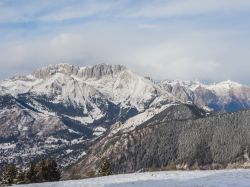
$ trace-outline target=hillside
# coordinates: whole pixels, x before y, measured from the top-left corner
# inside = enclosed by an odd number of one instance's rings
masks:
[[[250,133],[250,110],[242,111],[234,113],[216,114],[208,116],[201,116],[202,112],[198,113],[194,106],[182,105],[176,105],[163,111],[150,120],[146,121],[141,125],[132,130],[125,132],[121,131],[115,134],[108,135],[97,142],[91,148],[86,156],[78,162],[67,169],[64,174],[64,178],[82,178],[86,176],[87,171],[95,171],[98,167],[101,157],[106,157],[110,160],[114,173],[124,173],[135,172],[141,170],[158,170],[162,168],[166,168],[170,163],[174,163],[178,169],[217,169],[237,167],[249,167]],[[178,118],[170,118],[178,114]],[[191,113],[187,116],[185,115]]]

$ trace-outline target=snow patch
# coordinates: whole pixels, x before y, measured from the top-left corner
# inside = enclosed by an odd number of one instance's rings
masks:
[[[16,148],[16,144],[7,143],[4,143],[0,144],[0,149],[5,149],[3,150],[8,149],[12,149]]]

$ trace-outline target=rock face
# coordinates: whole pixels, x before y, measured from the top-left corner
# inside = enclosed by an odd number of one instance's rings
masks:
[[[158,123],[159,119],[164,121],[170,119],[181,120],[192,118],[194,113],[201,110],[194,107],[193,110],[186,108],[176,108],[177,105],[188,103],[197,106],[206,110],[200,117],[204,117],[209,110],[226,112],[250,108],[250,88],[240,84],[228,81],[212,85],[205,85],[198,82],[178,81],[169,81],[155,82],[153,79],[140,76],[123,66],[119,65],[112,65],[101,64],[90,67],[78,67],[67,64],[59,64],[42,68],[26,76],[17,76],[0,82],[0,162],[13,160],[17,163],[26,162],[28,158],[53,156],[58,160],[63,167],[68,165],[84,155],[88,149],[89,145],[98,140],[100,136],[104,136],[108,133],[109,137],[118,133],[130,132],[137,128],[144,126],[144,122],[152,120],[153,124]],[[165,113],[169,107],[169,114]],[[173,107],[179,110],[177,111],[172,110]]]
[[[207,117],[203,117],[203,112],[198,110],[192,106],[187,106],[179,105],[167,109],[153,119],[149,120],[132,131],[123,133],[118,133],[114,135],[105,137],[97,142],[89,151],[86,157],[81,160],[67,169],[64,174],[64,178],[80,178],[85,177],[87,171],[96,170],[102,157],[106,157],[110,160],[114,173],[122,173],[135,172],[141,170],[159,169],[167,166],[170,162],[175,163],[178,167],[183,169],[192,168],[199,169],[197,168],[209,169],[219,167],[223,168],[231,166],[229,165],[235,163],[244,167],[244,163],[249,161],[250,137],[250,110],[242,111],[236,113],[218,114]],[[183,110],[185,112],[189,111],[190,115],[172,119],[169,117],[174,113],[182,113]]]
[[[109,75],[113,76],[113,75],[118,73],[126,69],[127,68],[121,65],[117,65],[111,66],[106,64],[102,64],[96,65],[92,67],[86,67],[82,68],[76,67],[72,65],[66,64],[59,64],[57,65],[53,65],[46,67],[43,68],[34,72],[33,75],[35,77],[39,79],[45,79],[50,76],[52,76],[57,73],[60,73],[68,75],[72,75],[77,76],[84,79],[89,79],[93,78],[95,79],[99,79],[105,76]]]

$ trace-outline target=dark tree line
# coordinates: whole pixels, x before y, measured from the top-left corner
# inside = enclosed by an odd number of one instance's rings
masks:
[[[30,162],[28,168],[25,169],[21,167],[19,168],[15,168],[17,167],[13,164],[5,164],[3,171],[0,175],[0,186],[3,186],[15,184],[22,184],[37,183],[46,182],[59,181],[61,177],[61,173],[55,160],[51,159],[44,159],[46,160],[41,160],[37,162],[31,161]],[[104,176],[112,175],[112,171],[110,163],[107,158],[103,157],[100,161],[98,170],[89,172],[89,177]]]
[[[26,170],[22,168],[17,169],[15,165],[13,164],[6,164],[3,169],[3,171],[0,177],[0,186],[2,185],[23,184],[33,183],[46,182],[59,181],[61,177],[61,173],[55,160],[51,159],[47,159],[45,160],[41,160],[37,162],[30,161],[29,166]]]

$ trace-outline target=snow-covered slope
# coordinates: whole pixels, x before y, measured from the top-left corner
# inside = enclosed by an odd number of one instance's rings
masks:
[[[0,95],[9,94],[35,110],[48,115],[57,116],[64,116],[78,121],[85,125],[94,124],[95,127],[101,124],[105,128],[119,121],[123,122],[135,115],[156,106],[159,107],[169,104],[176,103],[193,103],[201,107],[218,111],[236,111],[242,109],[250,108],[250,88],[246,86],[230,81],[227,81],[211,85],[206,85],[198,82],[186,81],[164,81],[157,83],[151,80],[138,75],[125,67],[120,65],[113,66],[102,64],[91,67],[77,67],[67,64],[59,64],[42,68],[34,72],[30,75],[14,77],[0,82]]]
[[[162,106],[156,107],[152,107],[148,109],[147,109],[143,112],[142,112],[137,115],[130,118],[123,123],[119,122],[118,122],[111,127],[111,133],[108,135],[110,136],[114,134],[115,134],[120,131],[123,132],[128,132],[133,130],[138,126],[139,126],[145,122],[151,119],[158,114],[168,108],[177,104],[167,104]]]
[[[20,185],[20,187],[30,186],[39,187],[60,187],[64,186],[71,187],[117,187],[115,186],[124,187],[178,187],[232,187],[249,187],[250,181],[250,170],[244,170],[223,170],[201,171],[172,171],[156,172],[138,173],[118,175],[88,179],[71,181],[65,181],[50,183],[45,183],[25,185]]]
[[[60,163],[61,166],[65,166],[77,160],[79,155],[86,150],[84,144],[87,138],[91,138],[93,131],[90,129],[72,120],[39,112],[31,108],[27,107],[10,95],[5,95],[0,97],[0,161],[0,170],[2,169],[2,165],[6,162],[13,162],[18,165],[21,164],[27,164],[30,159],[34,159],[37,157],[41,157],[50,155],[57,159]],[[71,150],[71,152],[67,152],[67,150]]]
[[[163,103],[175,102],[177,99],[167,92],[151,81],[134,73],[123,66],[111,66],[103,64],[90,67],[81,68],[72,66],[67,64],[60,64],[53,66],[49,66],[36,71],[32,75],[17,77],[0,82],[0,91],[1,95],[6,94],[10,94],[17,98],[25,99],[33,108],[43,113],[48,113],[52,115],[64,115],[79,121],[86,125],[91,124],[99,120],[111,124],[120,117],[126,119],[131,116],[143,111],[152,105],[162,102]],[[72,111],[73,109],[74,112],[67,111],[67,109]]]
[[[181,81],[176,80],[172,81],[163,81],[158,84],[165,90],[169,92],[179,99],[184,102],[193,103],[199,106],[199,107],[213,110],[218,111],[232,112],[237,111],[242,109],[246,109],[250,108],[250,87],[245,85],[240,84],[229,80],[217,83],[211,84],[206,85],[197,81]]]
[[[51,152],[56,153],[60,157],[59,152],[55,151],[58,147],[62,150],[77,156],[84,152],[88,142],[93,140],[97,137],[104,135],[111,129],[113,134],[119,131],[125,131],[132,130],[170,106],[182,103],[195,104],[207,110],[226,111],[236,111],[242,109],[250,108],[250,88],[240,84],[229,81],[224,82],[213,85],[206,85],[198,82],[182,81],[164,81],[157,83],[150,79],[141,76],[121,65],[113,65],[101,64],[89,67],[78,67],[67,64],[59,64],[47,66],[33,72],[32,74],[24,76],[17,76],[6,80],[0,81],[0,145],[3,149],[0,148],[2,158],[10,158],[13,154],[13,160],[17,156],[28,156],[32,151],[16,154],[19,150],[23,149],[24,139],[36,139],[40,141],[27,145],[25,149],[40,145],[36,150],[40,151],[47,150],[46,142],[60,142],[56,145],[51,146]],[[61,148],[58,144],[65,144],[65,141],[72,145]],[[76,154],[70,150],[79,150]],[[77,142],[78,146],[71,142]]]

